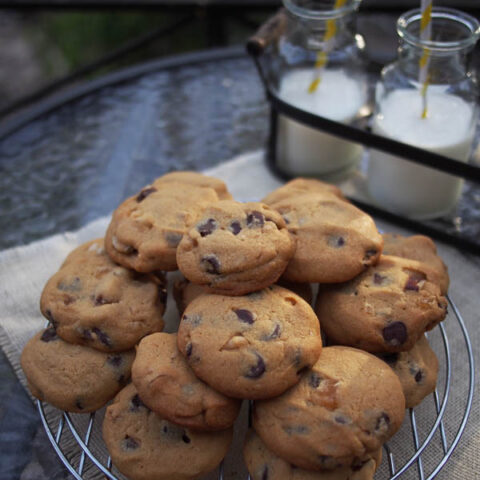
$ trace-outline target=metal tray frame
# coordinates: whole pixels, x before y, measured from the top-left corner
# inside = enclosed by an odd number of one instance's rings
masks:
[[[466,404],[463,412],[455,412],[455,421],[459,424],[453,440],[449,443],[447,439],[445,423],[451,420],[446,413],[452,387],[451,380],[451,367],[452,359],[448,336],[444,325],[440,323],[439,327],[445,355],[445,364],[440,366],[445,369],[445,382],[442,401],[437,388],[432,395],[436,417],[433,424],[428,432],[422,432],[425,436],[424,440],[420,443],[420,434],[415,410],[410,408],[405,422],[409,421],[415,453],[402,465],[398,465],[395,454],[395,436],[390,443],[384,445],[384,454],[390,474],[389,480],[394,480],[402,477],[405,473],[415,471],[419,480],[432,480],[445,465],[457,446],[465,429],[472,405],[474,389],[475,370],[472,346],[464,321],[456,304],[447,296],[451,312],[453,312],[462,336],[469,364],[468,387],[468,392],[466,396]],[[80,433],[73,416],[66,412],[62,413],[56,426],[50,425],[46,417],[42,402],[37,399],[37,406],[42,423],[53,448],[65,466],[74,478],[78,480],[85,480],[89,477],[84,476],[85,462],[90,461],[108,480],[119,480],[124,477],[118,477],[113,471],[112,462],[105,447],[103,459],[97,457],[88,446],[97,417],[95,413],[91,413],[87,427],[84,433]],[[426,476],[422,456],[426,448],[434,439],[438,431],[441,446],[434,470]],[[65,426],[69,429],[75,440],[80,454],[78,464],[69,461],[60,443],[62,436],[65,432]],[[224,467],[222,462],[218,469],[218,480],[224,480]]]

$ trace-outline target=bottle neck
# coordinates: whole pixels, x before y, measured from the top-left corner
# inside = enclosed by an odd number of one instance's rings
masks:
[[[352,11],[346,13],[333,19],[327,16],[323,17],[309,18],[303,17],[289,11],[287,30],[291,36],[303,37],[304,47],[310,50],[331,52],[337,50],[342,49],[354,44],[356,31],[355,26],[355,13]],[[333,28],[335,34],[331,34]]]
[[[444,85],[461,82],[466,76],[470,74],[471,56],[471,49],[467,48],[460,49],[447,53],[437,53],[404,42],[400,43],[398,59],[400,67],[409,78],[419,79],[422,60],[428,55],[428,83],[434,85]]]

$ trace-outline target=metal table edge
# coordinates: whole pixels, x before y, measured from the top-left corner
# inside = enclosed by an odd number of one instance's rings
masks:
[[[12,134],[34,120],[62,106],[72,102],[103,88],[133,80],[149,73],[190,65],[244,57],[248,58],[244,45],[237,45],[232,47],[204,50],[166,57],[150,61],[122,69],[72,87],[37,102],[33,105],[13,114],[5,121],[0,123],[0,142]]]

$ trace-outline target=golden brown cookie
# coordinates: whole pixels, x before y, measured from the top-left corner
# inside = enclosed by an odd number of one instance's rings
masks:
[[[420,261],[438,272],[438,276],[442,295],[446,295],[448,291],[449,281],[448,269],[438,254],[434,242],[428,237],[421,235],[417,235],[406,237],[396,234],[383,234],[384,244],[383,254],[387,255],[394,256]]]
[[[166,286],[163,274],[140,274],[117,265],[108,257],[103,246],[103,239],[98,239],[82,245],[70,253],[58,272],[50,278],[43,291],[40,303],[42,313],[54,326],[61,337],[68,342],[82,344],[107,352],[120,351],[130,349],[144,336],[163,329],[164,324],[162,316],[165,309],[166,299]]]
[[[219,197],[214,188],[173,181],[164,181],[161,176],[152,185],[145,187],[137,194],[124,201],[114,212],[106,234],[105,245],[108,253],[114,261],[124,266],[140,272],[152,272],[158,270],[172,271],[177,269],[176,258],[176,249],[182,237],[199,218],[207,206],[218,201]]]
[[[165,419],[182,426],[198,430],[223,430],[231,427],[239,413],[241,402],[227,397],[217,392],[196,377],[177,347],[177,334],[157,333],[144,338],[137,348],[137,354],[132,370],[132,379],[144,403],[152,410],[161,415]]]
[[[322,193],[308,193],[286,198],[272,205],[284,218],[290,233],[296,240],[296,250],[283,275],[285,279],[296,282],[338,283],[347,281],[359,274],[367,267],[376,263],[381,253],[383,241],[371,217],[351,204],[328,192]]]
[[[360,465],[371,457],[400,427],[404,418],[405,400],[400,382],[392,370],[378,358],[366,352],[352,348],[335,346],[324,348],[318,360],[311,369],[303,374],[300,382],[280,396],[273,399],[255,402],[253,427],[268,449],[292,464],[308,470],[321,470]]]
[[[131,480],[190,480],[197,479],[216,468],[227,453],[232,439],[232,429],[215,432],[198,432],[181,427],[169,422],[147,408],[141,400],[133,384],[129,384],[117,395],[113,404],[107,408],[103,425],[103,438],[114,465]]]
[[[216,192],[220,200],[229,200],[233,198],[227,188],[226,184],[221,180],[215,177],[207,176],[197,172],[189,171],[177,171],[168,173],[157,179],[156,184],[171,182],[181,183],[195,186],[213,188]]]
[[[173,289],[173,294],[179,313],[182,314],[189,303],[199,296],[205,293],[208,293],[205,286],[195,284],[184,278],[174,282]],[[278,285],[295,293],[301,297],[310,305],[312,304],[313,294],[311,285],[307,283],[295,283],[286,281],[280,278],[277,283]]]
[[[431,348],[424,334],[410,351],[377,355],[383,360],[392,368],[399,378],[402,385],[406,401],[406,408],[412,408],[421,403],[424,398],[435,390],[439,366],[438,360],[434,352]]]
[[[199,297],[188,305],[182,317],[178,334],[178,346],[196,375],[215,389],[231,397],[252,399],[267,398],[278,395],[297,382],[303,369],[314,364],[320,354],[321,342],[319,323],[311,307],[301,298],[292,292],[277,286],[272,286],[260,291],[244,296],[236,297],[206,294]]]
[[[286,228],[284,220],[276,211],[261,203],[241,203],[227,200],[217,202],[206,209],[196,225],[185,234],[177,249],[177,264],[184,276],[192,282],[201,285],[205,285],[210,292],[232,295],[241,295],[264,288],[274,283],[284,271],[295,250],[295,245]]]
[[[58,337],[52,326],[35,335],[26,345],[22,353],[21,360],[22,368],[27,378],[30,390],[35,397],[47,402],[64,411],[80,413],[92,412],[104,406],[127,382],[130,377],[131,368],[135,355],[133,350],[121,353],[109,354],[79,345],[69,344]]]
[[[244,459],[252,480],[361,480],[373,480],[375,472],[381,462],[382,454],[381,449],[377,450],[372,456],[354,466],[346,467],[341,467],[333,470],[315,471],[311,471],[299,468],[289,463],[275,454],[267,448],[258,435],[251,429],[247,434],[243,450]]]
[[[401,258],[382,255],[378,264],[372,267],[346,284],[325,286],[320,289],[315,309],[322,326],[322,330],[333,344],[349,345],[375,353],[409,351],[426,331],[431,329],[446,317],[447,301],[441,294],[435,277],[432,282],[430,269],[426,269],[422,263]]]
[[[339,199],[346,200],[340,188],[339,188],[332,184],[326,183],[316,179],[308,178],[295,178],[268,194],[261,202],[272,205],[287,198],[294,197],[307,193],[331,193],[338,197]]]

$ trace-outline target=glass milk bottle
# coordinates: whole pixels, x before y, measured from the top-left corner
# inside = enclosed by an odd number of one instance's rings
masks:
[[[431,16],[432,30],[430,40],[422,40],[420,35],[421,17],[420,10],[410,11],[400,17],[397,24],[397,30],[400,40],[398,61],[384,68],[376,93],[376,110],[373,122],[373,131],[378,134],[464,162],[468,161],[476,127],[478,114],[476,81],[469,67],[470,55],[480,34],[480,24],[475,18],[456,10],[445,8],[434,8]],[[413,218],[427,219],[446,215],[453,211],[461,193],[463,182],[460,178],[387,154],[371,150],[368,171],[368,190],[372,198],[385,209]],[[428,61],[424,76],[426,82],[421,81],[420,66],[421,58],[425,54]]]
[[[362,53],[364,41],[354,30],[354,16],[361,0],[282,0],[288,12],[287,30],[278,42],[277,77],[275,81],[276,93],[280,99],[300,109],[338,122],[351,123],[364,112],[367,101],[367,84],[365,64]],[[363,149],[361,145],[346,141],[303,124],[280,113],[277,125],[276,161],[278,169],[290,175],[330,177],[354,167],[362,155]]]

